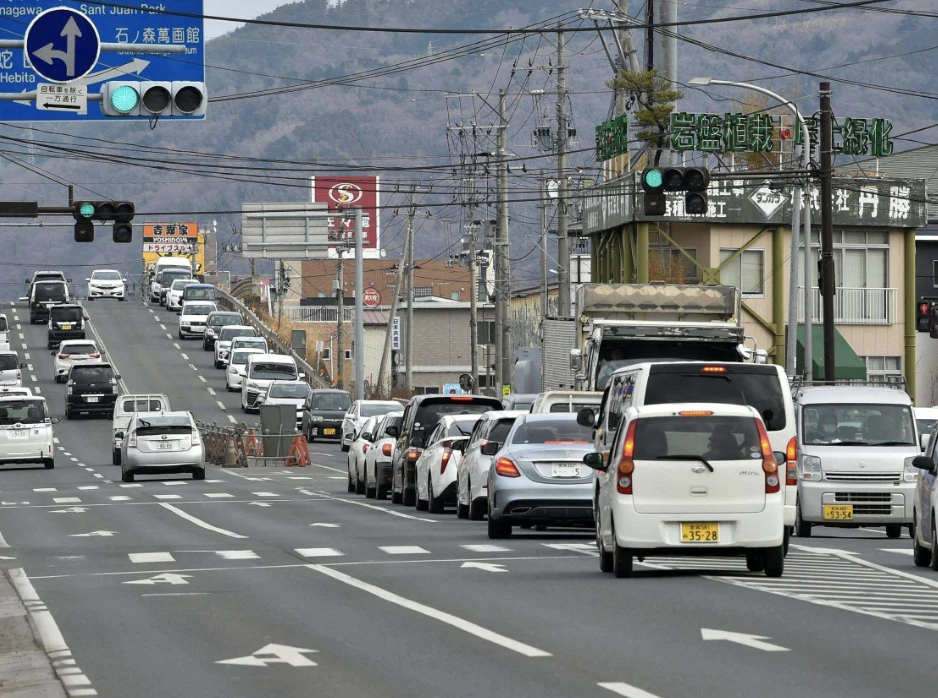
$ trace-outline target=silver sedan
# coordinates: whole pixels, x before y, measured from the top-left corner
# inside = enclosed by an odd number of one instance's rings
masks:
[[[523,415],[517,418],[502,448],[493,454],[493,463],[488,475],[488,538],[499,539],[510,536],[514,525],[526,527],[536,524],[540,530],[548,526],[592,526],[593,519],[594,473],[582,461],[584,455],[592,451],[591,430],[577,424],[575,414],[548,413]],[[482,448],[497,447],[494,443]]]
[[[157,413],[134,413],[123,439],[121,465],[123,482],[133,482],[136,474],[192,473],[194,480],[205,480],[205,450],[195,421],[190,412],[161,412]]]

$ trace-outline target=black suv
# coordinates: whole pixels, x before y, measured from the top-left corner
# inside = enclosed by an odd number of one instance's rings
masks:
[[[220,331],[221,327],[228,325],[243,325],[244,323],[240,313],[231,311],[216,311],[209,314],[206,320],[202,344],[203,350],[208,351],[213,349],[216,338]]]
[[[72,366],[68,374],[66,394],[66,418],[71,419],[80,413],[104,415],[111,418],[119,394],[118,381],[120,377],[109,363],[85,363]]]
[[[307,441],[311,442],[316,438],[323,438],[340,440],[342,435],[342,426],[343,420],[352,403],[351,397],[348,392],[340,390],[311,390],[303,406],[303,423],[307,437]]]
[[[389,428],[386,433],[399,439],[393,456],[391,494],[392,502],[412,506],[416,501],[416,463],[425,446],[425,440],[435,428],[443,416],[465,414],[482,414],[489,411],[502,409],[501,401],[493,397],[466,395],[462,396],[432,394],[413,397],[405,407],[400,430]]]
[[[47,349],[55,349],[63,340],[76,339],[86,339],[86,334],[84,322],[87,318],[81,305],[74,304],[53,305],[49,310],[49,320],[47,338]]]

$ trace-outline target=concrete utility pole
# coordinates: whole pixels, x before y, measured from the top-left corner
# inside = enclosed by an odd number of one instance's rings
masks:
[[[337,259],[337,287],[336,291],[337,307],[337,330],[336,335],[338,368],[335,376],[337,388],[345,390],[344,373],[345,360],[344,351],[345,340],[344,335],[344,264],[343,253],[344,239],[336,245]]]
[[[558,176],[557,199],[558,277],[559,286],[558,301],[558,317],[567,317],[571,316],[570,251],[568,232],[568,216],[566,196],[567,182],[566,178],[568,129],[566,108],[567,104],[566,64],[564,54],[565,40],[563,30],[557,32],[558,41],[557,52],[558,97],[557,108],[557,133],[558,153],[557,162]]]
[[[354,357],[355,375],[355,394],[357,399],[362,400],[366,399],[364,388],[364,314],[363,293],[364,289],[363,272],[363,211],[361,207],[355,207],[355,308],[356,312]]]
[[[378,377],[378,391],[385,400],[390,398],[392,388],[390,378],[386,378],[392,350],[393,327],[397,313],[404,277],[405,263],[408,254],[407,249],[409,240],[406,236],[398,268],[398,274],[394,291],[383,350]]]
[[[278,275],[278,315],[277,326],[278,334],[281,328],[284,299],[286,288],[285,289],[286,272],[284,263],[281,259],[279,266]]]
[[[408,257],[407,264],[407,276],[406,297],[407,301],[406,322],[406,363],[405,388],[409,391],[413,391],[413,329],[414,283],[414,220],[416,213],[414,206],[413,191],[411,191],[409,197],[406,229]]]
[[[505,90],[499,90],[499,101],[498,106],[499,124],[498,128],[497,193],[498,199],[495,253],[496,269],[496,361],[500,395],[503,391],[503,386],[510,386],[512,382],[511,332],[509,318],[510,286],[509,251],[508,176],[507,122]]]
[[[549,313],[548,261],[548,215],[547,215],[549,200],[546,177],[546,171],[542,169],[539,173],[540,191],[541,191],[539,208],[540,212],[540,271],[541,293],[541,316],[546,317]]]
[[[478,353],[478,301],[476,231],[474,217],[474,207],[470,205],[468,226],[469,236],[469,250],[468,267],[470,275],[470,346],[472,388],[471,393],[478,394],[479,384]]]
[[[836,287],[833,243],[832,177],[833,173],[831,90],[831,82],[820,82],[820,188],[821,210],[821,253],[822,271],[821,290],[823,301],[824,371],[824,381],[832,381],[836,379],[835,336],[835,317],[834,296]]]

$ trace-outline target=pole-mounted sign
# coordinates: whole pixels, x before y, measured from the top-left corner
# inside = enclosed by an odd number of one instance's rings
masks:
[[[67,7],[59,7],[42,12],[36,16],[25,30],[25,58],[37,75],[51,82],[64,83],[80,79],[89,73],[97,63],[100,55],[101,42],[95,25],[82,13]]]

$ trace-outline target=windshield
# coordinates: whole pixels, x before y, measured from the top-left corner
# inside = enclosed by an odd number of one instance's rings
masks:
[[[88,355],[97,353],[97,349],[94,344],[88,343],[80,344],[67,344],[60,346],[59,354],[66,355]]]
[[[248,336],[252,337],[256,335],[256,330],[252,328],[227,328],[222,329],[219,335],[219,341],[227,341],[231,340],[235,337]]]
[[[163,287],[170,286],[175,280],[188,280],[192,278],[188,271],[163,271],[160,282]]]
[[[249,356],[257,352],[242,351],[234,353],[231,359],[231,364],[242,365],[246,364]]]
[[[417,409],[414,417],[413,432],[429,432],[436,427],[443,416],[464,414],[471,415],[479,415],[489,411],[500,409],[500,401],[492,399],[480,399],[476,398],[452,399],[428,399],[421,403]]]
[[[304,399],[308,395],[310,388],[304,384],[283,385],[273,384],[270,390],[270,398]]]
[[[885,404],[820,404],[804,406],[803,411],[803,431],[805,443],[815,445],[862,445],[867,446],[916,445],[914,428],[911,408],[905,405]]]
[[[460,420],[452,423],[447,430],[446,436],[451,437],[456,437],[469,436],[471,433],[478,419],[477,418],[469,420]]]
[[[50,310],[50,317],[54,322],[77,323],[82,320],[82,308],[67,308],[57,307]]]
[[[194,315],[205,316],[215,311],[215,307],[211,305],[193,305],[187,304],[183,309],[182,315]]]
[[[639,418],[636,424],[634,460],[659,460],[693,458],[703,458],[708,461],[719,460],[741,460],[761,462],[762,452],[755,419],[742,417],[710,416]]]
[[[220,314],[209,318],[208,323],[210,325],[215,326],[236,325],[241,324],[242,320],[240,315],[232,314]]]
[[[232,348],[266,348],[266,340],[255,336],[247,337],[242,336],[233,338]]]
[[[255,363],[252,370],[251,378],[262,380],[296,380],[297,373],[294,365],[281,363]]]
[[[33,283],[36,283],[40,281],[57,280],[65,281],[65,276],[60,272],[47,272],[43,273],[37,273],[33,279]]]
[[[649,405],[688,402],[746,405],[756,408],[764,420],[768,431],[780,431],[786,427],[785,401],[778,374],[774,369],[758,370],[741,365],[739,370],[729,367],[723,372],[704,372],[707,367],[695,366],[670,367],[666,365],[653,367],[650,373],[646,390],[645,404]]]
[[[401,405],[394,403],[385,404],[379,403],[373,403],[363,402],[361,406],[361,417],[381,416],[393,412],[401,411],[402,407]]]
[[[70,374],[70,379],[76,383],[82,383],[84,384],[93,383],[98,385],[111,382],[112,376],[112,370],[110,366],[76,366],[74,364]]]
[[[95,271],[92,275],[92,279],[100,281],[118,281],[122,280],[120,273],[116,271]]]
[[[342,411],[347,411],[351,405],[351,398],[348,393],[340,392],[330,392],[328,393],[316,393],[312,396],[311,405],[311,410]]]
[[[138,436],[158,435],[167,434],[189,434],[193,431],[188,417],[182,416],[148,416],[138,420],[135,431]]]
[[[214,300],[215,296],[215,289],[212,287],[197,287],[195,288],[186,288],[184,291],[184,298],[187,300]]]
[[[661,341],[646,342],[630,340],[622,341],[604,339],[600,345],[599,362],[596,383],[596,391],[604,390],[611,375],[617,369],[643,362],[669,360],[684,360],[722,362],[738,362],[740,358],[734,343],[713,342]]]
[[[18,367],[18,356],[11,354],[0,355],[0,371],[16,370]]]
[[[592,433],[591,427],[585,427],[580,425],[572,418],[561,419],[539,420],[524,423],[519,426],[512,437],[511,444],[577,445],[587,444],[591,441]]]
[[[47,418],[44,402],[38,399],[23,399],[21,400],[6,400],[0,401],[0,425],[27,424],[40,424]]]
[[[551,404],[549,411],[551,413],[569,413],[567,412],[577,413],[583,409],[597,409],[597,403],[595,402],[588,403],[584,402],[572,402],[572,409],[570,401],[564,401],[566,402]]]
[[[64,300],[66,296],[65,285],[60,283],[46,283],[35,286],[35,299],[39,301]]]
[[[0,316],[0,332],[4,332],[8,331],[8,322],[6,317],[4,316]]]
[[[133,399],[124,400],[121,409],[125,412],[157,412],[163,409],[162,401],[158,399],[137,398]]]

